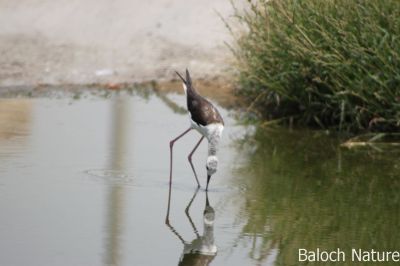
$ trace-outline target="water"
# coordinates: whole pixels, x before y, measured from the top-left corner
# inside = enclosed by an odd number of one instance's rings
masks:
[[[196,184],[187,156],[200,137],[198,133],[191,132],[174,145],[173,186],[169,191],[169,141],[189,127],[188,116],[183,114],[184,99],[182,95],[132,95],[121,93],[103,97],[91,96],[21,99],[0,99],[0,265],[254,265],[298,265],[298,248],[316,249],[357,248],[388,250],[399,250],[400,242],[398,227],[400,220],[399,174],[400,166],[397,151],[349,150],[338,147],[339,140],[319,132],[276,130],[261,131],[239,126],[226,110],[220,107],[226,126],[219,154],[220,164],[218,172],[210,181],[210,191],[196,190]],[[208,146],[203,143],[193,158],[203,188],[206,180],[205,163]],[[338,265],[353,265],[350,261]],[[166,218],[169,203],[168,224]]]

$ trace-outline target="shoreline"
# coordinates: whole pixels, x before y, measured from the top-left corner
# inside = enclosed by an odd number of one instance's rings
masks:
[[[144,89],[150,90],[155,93],[174,93],[183,94],[181,80],[176,79],[152,80],[141,82],[121,82],[119,83],[113,82],[78,84],[71,83],[69,84],[46,84],[26,85],[0,86],[0,98],[16,98],[25,97],[29,98],[44,97],[58,97],[62,96],[75,98],[83,93],[100,92],[108,93],[121,91],[122,92]],[[202,78],[193,80],[194,85],[205,97],[209,98],[225,108],[233,108],[237,99],[234,93],[235,84],[225,76],[216,76],[211,78]]]

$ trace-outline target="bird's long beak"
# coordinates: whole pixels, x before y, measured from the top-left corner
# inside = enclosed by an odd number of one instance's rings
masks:
[[[185,85],[187,84],[187,81],[181,76],[179,72],[175,71],[176,73]]]
[[[211,176],[212,175],[207,175],[207,180],[206,191],[208,191],[208,187]]]

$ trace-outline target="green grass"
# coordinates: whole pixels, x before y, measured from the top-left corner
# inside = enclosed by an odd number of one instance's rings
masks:
[[[400,124],[400,1],[396,0],[272,0],[250,2],[249,7],[244,10],[236,9],[236,17],[240,27],[229,25],[235,40],[231,47],[236,59],[234,66],[238,73],[239,94],[249,105],[249,110],[268,120],[293,121],[298,125],[325,128],[356,133],[362,131],[399,131]]]

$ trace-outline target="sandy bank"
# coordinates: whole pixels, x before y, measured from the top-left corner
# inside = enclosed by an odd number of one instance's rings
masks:
[[[231,39],[217,12],[227,19],[232,13],[232,8],[228,0],[215,1],[211,0],[198,1],[194,0],[149,0],[145,1],[133,0],[88,0],[84,1],[74,0],[24,0],[16,1],[8,0],[1,3],[0,14],[0,86],[31,85],[43,83],[50,84],[80,84],[104,82],[138,82],[155,79],[159,80],[170,79],[175,69],[180,70],[189,67],[195,78],[205,78],[222,74],[227,67],[226,61],[229,56],[229,52],[223,43]]]

